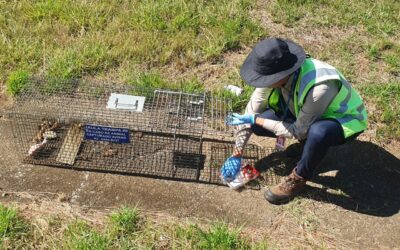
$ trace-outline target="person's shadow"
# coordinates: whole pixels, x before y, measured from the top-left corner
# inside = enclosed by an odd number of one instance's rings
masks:
[[[354,141],[338,147],[332,147],[316,170],[316,172],[310,181],[319,185],[308,185],[306,189],[300,196],[311,198],[320,201],[338,205],[346,209],[366,214],[385,217],[394,215],[399,212],[400,204],[400,160],[390,153],[373,143],[360,141]],[[276,179],[270,178],[275,175],[280,176],[288,175],[295,166],[297,161],[299,160],[300,154],[296,157],[287,157],[288,153],[294,150],[292,149],[300,146],[298,144],[294,144],[284,152],[273,153],[257,162],[255,166],[262,172],[265,184],[270,185],[276,184]]]

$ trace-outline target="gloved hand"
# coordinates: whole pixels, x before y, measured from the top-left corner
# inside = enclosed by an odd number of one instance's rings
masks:
[[[231,156],[225,161],[220,171],[221,172],[221,176],[223,180],[223,181],[228,182],[234,179],[238,172],[240,171],[241,167],[242,157]]]
[[[255,115],[253,114],[247,114],[241,115],[237,113],[233,113],[229,115],[228,115],[226,119],[226,123],[229,125],[233,125],[233,126],[245,124],[249,124],[253,125],[255,122]]]

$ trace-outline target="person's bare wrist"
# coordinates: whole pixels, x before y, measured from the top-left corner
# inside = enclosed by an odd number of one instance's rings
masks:
[[[264,119],[259,117],[256,117],[255,124],[259,126],[263,126]]]

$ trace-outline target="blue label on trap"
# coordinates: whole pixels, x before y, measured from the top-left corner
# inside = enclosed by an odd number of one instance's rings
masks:
[[[93,125],[85,125],[85,140],[105,141],[117,143],[128,143],[130,142],[129,133],[129,129],[110,127],[101,126]]]

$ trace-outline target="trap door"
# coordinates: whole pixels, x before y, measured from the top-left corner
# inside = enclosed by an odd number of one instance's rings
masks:
[[[155,90],[154,94],[152,111],[153,117],[151,124],[152,127],[162,131],[166,131],[175,134],[185,134],[189,135],[202,136],[204,127],[205,94],[201,95],[184,93],[180,92],[159,90]]]
[[[153,104],[153,114],[156,115],[154,127],[162,130],[166,130],[174,137],[172,163],[173,167],[172,174],[173,178],[182,178],[199,180],[200,172],[204,167],[204,163],[205,157],[202,153],[202,145],[204,126],[204,115],[206,94],[198,95],[172,91],[156,90],[154,93]]]
[[[234,133],[234,129],[226,124],[225,120],[228,114],[232,113],[232,100],[229,98],[222,98],[216,97],[212,95],[207,95],[206,98],[204,115],[205,119],[204,134],[213,136],[224,136],[224,137],[228,136],[232,137]]]

